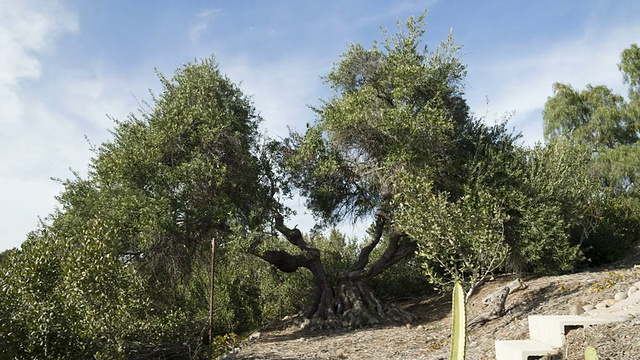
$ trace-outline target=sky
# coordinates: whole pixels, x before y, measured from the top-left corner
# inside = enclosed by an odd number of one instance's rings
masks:
[[[272,137],[284,137],[291,129],[304,129],[305,124],[314,121],[314,114],[308,107],[331,95],[322,78],[352,42],[368,47],[381,38],[381,26],[393,34],[399,21],[428,9],[425,43],[432,49],[452,31],[457,43],[463,46],[461,53],[468,70],[464,88],[472,112],[491,124],[510,115],[509,128],[522,133],[525,146],[542,140],[542,110],[555,82],[567,83],[580,90],[588,84],[605,85],[624,95],[627,91],[617,67],[622,50],[640,41],[640,0],[493,0],[489,1],[437,0],[349,0],[266,0],[262,1],[180,0],[93,1],[77,0],[0,0],[0,251],[20,245],[39,222],[56,209],[56,197],[63,187],[51,178],[72,179],[74,171],[84,177],[92,155],[91,146],[110,140],[115,118],[123,120],[150,99],[149,91],[161,91],[155,70],[169,76],[185,63],[214,56],[221,70],[251,98],[264,120],[262,130]],[[290,203],[300,211],[290,222],[307,231],[314,223],[303,210],[303,199]]]

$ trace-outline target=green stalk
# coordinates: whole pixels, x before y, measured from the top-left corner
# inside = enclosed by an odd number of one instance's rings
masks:
[[[453,313],[452,336],[452,343],[450,360],[464,360],[465,356],[466,338],[466,325],[465,302],[464,292],[460,283],[456,283],[453,292]]]

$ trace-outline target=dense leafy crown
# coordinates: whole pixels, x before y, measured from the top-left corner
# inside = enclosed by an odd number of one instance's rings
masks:
[[[348,216],[357,217],[370,214],[373,209],[387,207],[393,192],[394,174],[403,169],[428,169],[435,183],[443,188],[449,188],[455,177],[455,153],[464,127],[469,123],[468,108],[464,100],[461,83],[466,73],[465,68],[458,56],[459,46],[455,46],[452,35],[432,52],[422,45],[424,15],[416,19],[410,18],[406,23],[406,30],[400,29],[395,36],[387,36],[382,46],[375,43],[369,50],[358,44],[350,46],[325,79],[335,94],[316,108],[317,121],[309,126],[305,134],[292,134],[285,146],[292,152],[286,159],[286,166],[292,170],[294,183],[309,199],[309,208],[326,220],[338,220]]]

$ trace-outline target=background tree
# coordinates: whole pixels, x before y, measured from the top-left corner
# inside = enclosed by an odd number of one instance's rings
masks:
[[[259,295],[263,288],[277,286],[268,266],[240,254],[247,231],[261,225],[270,211],[281,209],[273,196],[270,167],[261,149],[257,129],[260,119],[250,102],[230,80],[221,75],[212,59],[181,67],[170,80],[159,74],[163,89],[146,112],[116,122],[112,140],[96,147],[87,178],[76,177],[62,182],[64,189],[58,198],[60,206],[24,244],[21,253],[9,254],[9,264],[1,277],[0,297],[3,303],[1,317],[3,346],[16,358],[81,358],[85,357],[194,358],[205,348],[201,337],[207,333],[209,246],[212,236],[217,239],[219,281],[216,299],[216,332],[245,331],[263,322],[262,308],[274,307],[273,300]]]
[[[553,86],[554,96],[548,99],[544,109],[545,137],[548,141],[558,137],[571,137],[576,140],[586,141],[594,146],[594,151],[601,151],[614,148],[620,145],[634,143],[638,140],[636,125],[633,119],[629,117],[625,110],[627,105],[623,97],[613,93],[611,89],[604,86],[594,86],[588,85],[586,90],[579,92],[568,85],[557,83]]]
[[[608,87],[588,85],[586,90],[578,91],[565,84],[554,84],[554,96],[549,98],[545,105],[544,116],[545,137],[550,143],[562,139],[577,143],[586,143],[592,148],[592,156],[590,163],[590,170],[600,183],[598,198],[603,203],[599,209],[599,221],[595,224],[591,235],[573,241],[582,244],[588,258],[595,263],[610,262],[619,258],[635,241],[634,234],[640,230],[640,217],[636,215],[640,209],[640,195],[638,187],[640,176],[640,148],[638,144],[640,133],[640,100],[638,91],[640,62],[638,46],[633,44],[623,51],[619,68],[622,72],[625,83],[629,84],[628,98],[615,94]]]
[[[418,242],[420,262],[431,282],[441,289],[449,289],[456,281],[463,285],[469,298],[477,286],[496,272],[514,271],[520,275],[525,272],[544,274],[570,271],[582,260],[579,244],[571,242],[571,234],[588,234],[595,215],[593,211],[597,184],[586,170],[590,153],[571,144],[559,142],[547,147],[524,148],[515,143],[519,136],[510,134],[503,125],[490,126],[477,122],[468,136],[474,153],[464,166],[465,180],[461,185],[462,196],[452,198],[448,192],[435,189],[425,172],[404,176],[397,184],[398,190],[394,200],[397,210],[395,216],[396,223]]]

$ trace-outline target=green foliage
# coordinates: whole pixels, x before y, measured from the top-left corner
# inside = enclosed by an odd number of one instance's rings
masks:
[[[247,232],[262,227],[267,211],[280,208],[272,196],[271,172],[257,134],[258,117],[249,101],[236,86],[220,73],[212,59],[183,66],[170,80],[160,75],[163,92],[154,98],[149,111],[116,123],[112,140],[98,147],[86,179],[77,177],[62,182],[64,190],[58,198],[60,206],[17,252],[4,259],[0,281],[0,335],[5,353],[11,358],[100,358],[149,357],[194,358],[203,351],[202,335],[207,332],[210,240],[214,235],[219,242],[215,302],[225,306],[215,308],[215,329],[221,333],[249,330],[265,321],[262,309],[275,300],[264,299],[263,288],[279,286],[274,280],[266,281],[269,270],[264,264],[257,265],[243,256]]]
[[[321,251],[322,257],[322,262],[325,270],[331,279],[335,281],[340,278],[349,267],[356,261],[360,247],[356,238],[348,238],[336,229],[332,229],[327,236],[319,232],[315,232],[309,236],[310,243],[316,248]]]
[[[257,257],[244,253],[229,254],[217,263],[217,278],[214,303],[214,333],[223,334],[230,332],[242,334],[249,332],[273,320],[281,320],[284,316],[297,313],[306,303],[305,295],[310,292],[311,288],[310,274],[303,272],[284,274]]]
[[[576,141],[584,141],[594,146],[594,150],[607,149],[613,148],[621,144],[629,144],[638,141],[637,128],[634,119],[629,117],[626,111],[626,102],[622,96],[612,93],[611,89],[604,86],[594,86],[588,85],[586,90],[579,92],[575,90],[568,85],[558,83],[554,85],[554,96],[548,99],[545,105],[544,114],[544,125],[545,137],[548,141],[560,137],[570,137]]]
[[[527,270],[545,274],[571,271],[582,258],[579,246],[592,230],[597,217],[597,209],[601,201],[598,195],[598,186],[588,168],[590,156],[588,150],[567,142],[554,142],[545,147],[537,146],[527,152],[527,166],[523,176],[521,186],[515,196],[517,200],[512,211],[511,234],[509,242],[513,249],[512,254],[516,256],[512,264],[516,269]]]
[[[469,144],[475,144],[476,152],[466,165],[467,179],[462,188],[462,196],[456,198],[447,193],[435,191],[426,176],[405,174],[397,184],[397,195],[394,203],[397,208],[395,219],[397,225],[418,241],[420,259],[431,282],[439,288],[448,288],[456,281],[461,282],[470,295],[475,287],[495,271],[530,271],[542,274],[571,271],[583,257],[579,247],[592,233],[599,216],[602,200],[598,193],[598,184],[589,171],[590,156],[588,151],[566,142],[556,142],[545,147],[537,146],[531,149],[522,149],[513,145],[513,139],[504,132],[504,128],[480,128],[475,133],[486,135],[477,137]]]
[[[591,233],[585,238],[581,245],[585,255],[591,265],[597,266],[614,262],[624,257],[624,256],[633,245],[637,243],[640,229],[640,198],[636,197],[628,197],[607,197],[598,212],[598,218]]]
[[[586,90],[579,92],[566,85],[558,84],[554,86],[554,96],[547,100],[544,115],[545,135],[552,143],[560,138],[578,145],[585,144],[591,148],[592,153],[588,163],[588,171],[599,184],[591,202],[592,220],[585,224],[589,229],[577,236],[575,226],[572,233],[572,242],[580,244],[591,264],[597,265],[617,260],[638,240],[636,235],[640,230],[638,171],[640,167],[640,150],[638,146],[639,135],[638,120],[640,116],[640,101],[638,89],[638,77],[640,66],[638,46],[634,44],[623,51],[619,68],[623,74],[624,82],[629,84],[629,92],[628,101],[604,86],[587,86]]]
[[[97,237],[101,224],[97,223],[89,224],[86,235],[80,238],[62,240],[45,230],[32,234],[22,248],[22,253],[14,253],[0,280],[1,288],[0,337],[4,345],[3,351],[17,359],[46,358],[74,359],[85,356],[95,356],[99,358],[120,358],[130,336],[134,337],[146,328],[153,326],[148,322],[141,322],[139,314],[147,312],[148,303],[142,292],[143,286],[142,281],[130,268],[126,267],[109,246]]]
[[[455,282],[462,282],[470,292],[488,275],[500,267],[506,258],[508,249],[504,241],[503,226],[506,216],[498,206],[498,202],[486,192],[478,192],[467,194],[455,201],[449,201],[446,193],[434,192],[430,183],[423,178],[406,175],[400,185],[403,189],[396,198],[398,209],[396,213],[396,223],[418,241],[419,249],[418,254],[423,262],[424,269],[431,283],[441,289],[449,287]]]
[[[385,301],[395,301],[412,297],[418,297],[426,294],[433,290],[421,267],[421,263],[417,257],[414,256],[404,259],[394,265],[370,281],[371,288],[379,299]],[[377,258],[377,251],[372,257]]]
[[[462,96],[461,84],[465,74],[465,67],[458,58],[459,49],[451,36],[432,52],[421,44],[424,31],[424,15],[416,19],[412,18],[392,37],[387,36],[381,48],[376,42],[369,50],[358,44],[350,47],[326,77],[326,81],[334,91],[334,95],[315,110],[318,116],[316,123],[309,125],[305,134],[292,134],[284,143],[283,166],[291,176],[292,184],[308,197],[308,207],[318,216],[330,222],[352,217],[371,216],[376,209],[387,207],[392,199],[395,174],[404,167],[428,169],[435,185],[443,189],[455,188],[457,167],[456,144],[463,126],[468,120],[468,108]]]
[[[620,145],[599,154],[593,160],[593,171],[602,184],[609,196],[616,197],[640,197],[640,188],[637,187],[640,180],[640,148],[638,143]]]
[[[633,44],[628,48],[622,51],[621,62],[619,65],[619,69],[623,74],[623,81],[630,86],[630,98],[633,98],[632,93],[636,94],[640,93],[640,48],[637,44]]]
[[[452,333],[451,337],[452,341],[451,346],[451,351],[450,360],[465,360],[466,340],[466,317],[464,293],[460,283],[456,283],[453,288],[452,301],[452,312],[453,316],[452,323]]]

